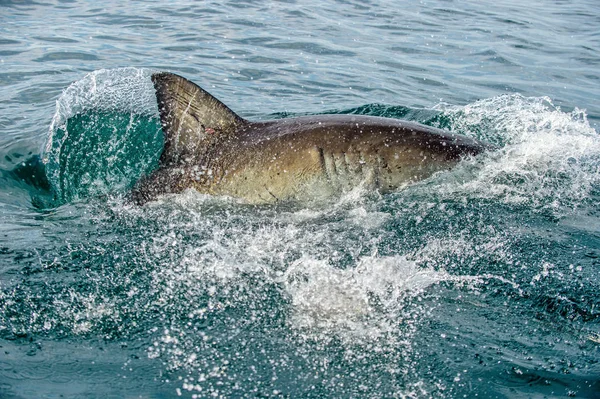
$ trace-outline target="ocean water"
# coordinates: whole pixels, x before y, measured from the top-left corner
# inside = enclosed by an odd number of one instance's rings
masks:
[[[552,1],[311,1],[103,2],[0,0],[0,398],[393,398],[540,398],[563,397],[600,398],[600,47],[600,5],[596,0]],[[355,113],[413,120],[488,141],[499,147],[401,191],[383,195],[358,188],[320,206],[249,206],[231,198],[205,196],[191,190],[136,207],[124,198],[137,179],[156,168],[163,142],[150,75],[163,70],[179,73],[202,86],[243,117],[254,120],[323,113]]]

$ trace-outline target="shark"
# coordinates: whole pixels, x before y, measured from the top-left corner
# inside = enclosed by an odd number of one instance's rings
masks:
[[[144,204],[162,195],[180,193],[191,188],[205,194],[234,197],[251,204],[266,204],[284,201],[309,201],[330,198],[360,186],[385,194],[427,178],[438,172],[450,169],[466,157],[471,157],[493,148],[490,144],[463,135],[405,120],[362,115],[325,114],[260,121],[250,121],[241,117],[216,98],[186,78],[169,72],[159,72],[151,77],[155,89],[161,126],[164,134],[164,145],[157,170],[142,178],[132,190],[132,199],[139,204]]]

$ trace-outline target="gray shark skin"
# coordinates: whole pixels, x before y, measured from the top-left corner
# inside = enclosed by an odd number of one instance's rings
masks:
[[[235,197],[252,204],[271,203],[279,201],[309,201],[323,199],[342,193],[359,185],[385,193],[426,178],[439,171],[450,169],[464,157],[476,155],[493,147],[485,143],[450,132],[407,121],[377,117],[350,115],[317,115],[261,122],[252,122],[239,117],[225,105],[195,84],[180,76],[169,73],[158,73],[151,76],[155,87],[165,143],[158,170],[138,182],[132,193],[133,200],[140,205],[162,194],[178,193],[191,187],[202,193]]]

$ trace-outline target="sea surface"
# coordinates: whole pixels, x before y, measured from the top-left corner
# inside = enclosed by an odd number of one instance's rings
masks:
[[[0,398],[459,398],[600,398],[600,4],[597,0],[483,1],[290,0],[282,1],[0,1]],[[206,196],[191,190],[138,207],[126,199],[134,182],[157,167],[163,141],[150,74],[169,70],[196,82],[244,118],[259,120],[326,113],[365,114],[412,120],[490,142],[498,148],[397,192],[384,195],[358,187],[324,204],[247,205],[233,198]]]

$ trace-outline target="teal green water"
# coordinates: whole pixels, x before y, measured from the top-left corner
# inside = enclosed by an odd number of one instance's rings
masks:
[[[52,141],[45,150],[43,159],[45,175],[51,185],[50,190],[56,203],[47,204],[50,206],[105,194],[127,193],[142,176],[149,174],[158,167],[158,159],[162,151],[163,138],[159,120],[155,117],[120,113],[110,113],[92,110],[75,115],[68,119],[63,127],[58,127],[52,137]]]
[[[599,120],[600,8],[591,0],[569,2],[409,2],[151,2],[0,2],[0,398],[173,398],[177,397],[438,398],[473,397],[493,398],[600,397],[600,153]],[[390,195],[355,190],[322,206],[247,206],[231,198],[211,197],[190,191],[139,207],[125,200],[136,180],[155,169],[162,143],[150,73],[168,69],[194,80],[245,118],[257,120],[327,112],[364,114],[409,119],[495,143],[499,149],[465,161],[455,168]]]

